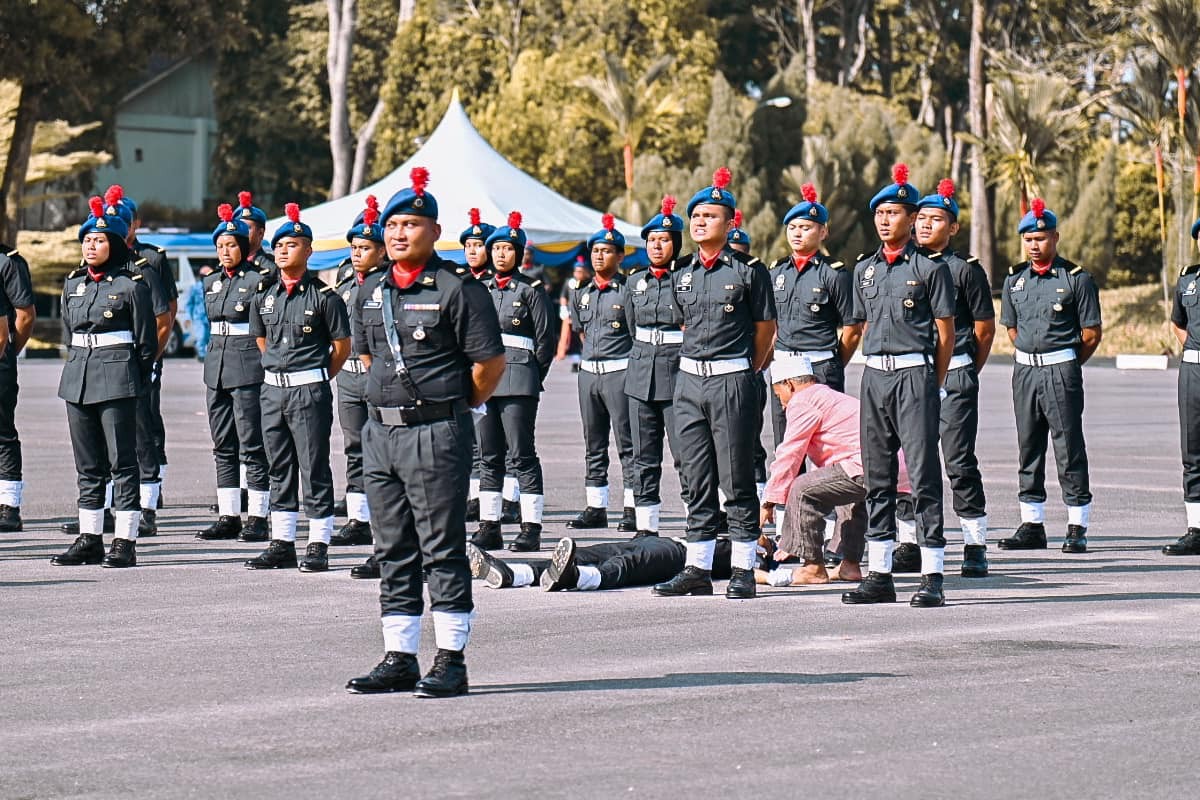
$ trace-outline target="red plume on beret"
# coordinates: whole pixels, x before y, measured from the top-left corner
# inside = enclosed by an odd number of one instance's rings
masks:
[[[903,163],[898,163],[893,168],[892,172],[894,183],[897,185],[903,185],[907,183],[909,179],[909,169],[907,165]]]
[[[92,216],[98,219],[104,215],[104,203],[101,197],[97,196],[92,196],[89,200],[89,206]]]
[[[611,231],[615,229],[615,219],[614,215],[610,213],[607,213],[602,216],[602,225],[604,229]]]
[[[375,225],[379,218],[379,211],[375,208],[368,207],[363,213],[363,224],[367,226]]]
[[[743,218],[743,212],[739,209],[735,211],[733,220],[735,228],[740,228],[742,224]]]
[[[662,216],[671,216],[677,204],[676,198],[670,195],[665,195],[662,200],[661,210]]]
[[[217,211],[219,219],[224,222],[230,222],[233,218],[233,209],[231,205],[227,203],[219,204]]]
[[[427,168],[423,167],[414,167],[410,173],[410,177],[412,184],[412,188],[417,196],[423,196],[429,181],[429,172]]]
[[[580,254],[576,256],[576,263],[579,264],[585,264],[585,260],[584,255]]]
[[[471,208],[469,211],[469,224],[472,226],[481,226],[481,213],[479,208]]]
[[[300,222],[300,208],[298,204],[294,203],[287,203],[285,206],[285,213],[288,219],[292,222]]]
[[[730,170],[726,167],[721,167],[715,171],[713,178],[713,184],[714,188],[723,190],[727,188],[731,180],[732,176]]]
[[[507,224],[510,229],[514,230],[518,230],[521,228],[522,220],[522,214],[518,211],[512,211],[508,216]]]
[[[801,188],[801,193],[805,201],[811,203],[816,203],[818,199],[818,194],[813,183],[806,183]]]
[[[240,207],[244,208],[248,208],[252,206],[252,194],[248,191],[240,191],[238,194],[238,199]]]
[[[937,190],[939,195],[945,198],[949,198],[954,196],[956,189],[954,182],[950,179],[944,179],[939,182]]]
[[[123,198],[123,188],[119,185],[114,184],[107,189],[104,196],[104,203],[109,206],[114,206],[120,203]]]
[[[1044,200],[1041,198],[1036,198],[1032,201],[1031,210],[1035,218],[1042,218],[1046,208]]]
[[[379,210],[379,205],[377,197],[373,195],[367,195],[365,202],[367,208],[377,211]]]

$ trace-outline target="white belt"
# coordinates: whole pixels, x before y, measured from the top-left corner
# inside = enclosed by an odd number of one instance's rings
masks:
[[[926,365],[930,363],[926,356],[920,353],[910,353],[895,355],[874,355],[866,357],[866,365],[872,369],[889,371]]]
[[[680,330],[649,328],[638,326],[635,330],[635,337],[638,341],[651,344],[656,346],[661,345],[678,345],[683,343],[683,332]]]
[[[512,334],[501,334],[502,343],[506,347],[511,347],[531,351],[535,351],[535,344],[533,338]]]
[[[73,333],[71,339],[71,345],[76,347],[97,348],[133,344],[133,336],[131,331],[116,331],[118,332],[94,333]]]
[[[1065,348],[1047,353],[1035,354],[1017,350],[1014,354],[1015,361],[1019,364],[1027,366],[1046,366],[1068,362],[1076,359],[1076,354],[1074,348]]]
[[[235,323],[224,321],[217,321],[212,323],[211,334],[224,336],[239,335],[250,335],[249,323]]]
[[[1182,354],[1182,361],[1189,363],[1200,363],[1200,351],[1196,350],[1184,350]]]
[[[948,368],[950,370],[957,369],[973,365],[973,360],[969,354],[958,354],[951,357]]]
[[[277,372],[265,371],[264,376],[264,382],[270,385],[280,387],[295,387],[317,383],[328,380],[328,375],[324,367],[291,372]]]
[[[361,360],[357,358],[350,358],[343,364],[342,371],[344,372],[356,374],[362,374],[367,372],[367,368]]]
[[[680,368],[690,374],[705,377],[726,375],[749,370],[751,365],[749,359],[745,358],[718,360],[698,360],[686,357],[680,357]]]
[[[629,358],[619,358],[617,359],[595,360],[582,360],[580,363],[580,368],[587,372],[595,374],[606,374],[626,370],[628,367]]]
[[[796,351],[774,350],[773,360],[782,361],[804,357],[808,358],[810,363],[820,363],[834,358],[834,352],[829,350],[815,351]]]

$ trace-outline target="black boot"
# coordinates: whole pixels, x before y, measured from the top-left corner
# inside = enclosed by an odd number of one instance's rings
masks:
[[[987,577],[989,564],[986,555],[986,545],[965,545],[961,567],[961,576],[974,578]]]
[[[893,553],[892,574],[915,574],[921,572],[921,555],[919,546],[912,543],[902,543],[895,547]]]
[[[1040,523],[1024,522],[1018,528],[1012,537],[1001,539],[998,543],[999,549],[1012,550],[1024,550],[1047,549],[1047,542],[1044,524]]]
[[[115,518],[110,509],[105,509],[103,519],[103,525],[102,529],[103,533],[115,533]],[[64,523],[59,527],[64,534],[75,536],[81,535],[78,520],[70,522]]]
[[[1166,545],[1161,549],[1164,555],[1178,556],[1191,555],[1200,555],[1200,528],[1189,528],[1184,536],[1180,537],[1177,541]]]
[[[696,596],[713,594],[713,589],[710,570],[705,570],[689,565],[667,582],[656,584],[652,589],[652,595],[668,597],[692,595]]]
[[[485,551],[468,542],[466,548],[472,576],[473,578],[483,580],[488,587],[493,589],[508,588],[513,585],[514,576],[512,570],[500,559],[496,558]]]
[[[237,537],[238,541],[250,543],[264,542],[269,541],[269,524],[267,519],[262,517],[248,516]]]
[[[519,525],[522,521],[521,509],[519,501],[515,501],[503,500],[502,503],[500,523],[504,525]]]
[[[498,550],[504,547],[501,531],[501,522],[485,520],[480,522],[477,530],[470,539],[471,543],[483,550]]]
[[[630,507],[624,507],[622,518],[618,526],[618,530],[622,532],[637,532],[637,526],[635,509]]]
[[[659,535],[657,531],[643,530],[638,530],[635,534],[633,538],[658,537]]]
[[[888,603],[896,602],[896,594],[893,579],[890,573],[869,572],[856,589],[843,593],[842,602],[846,604],[865,604]]]
[[[19,508],[6,505],[0,505],[0,532],[18,532],[24,530]]]
[[[156,511],[151,509],[143,509],[141,512],[138,527],[138,533],[139,537],[150,537],[157,536],[158,531],[157,526]]]
[[[945,605],[945,598],[943,590],[943,573],[930,573],[922,575],[920,587],[910,600],[910,606],[921,608],[940,607]]]
[[[725,595],[727,599],[752,599],[756,597],[756,585],[753,570],[733,567],[731,571],[731,576],[727,586]]]
[[[136,566],[136,545],[135,541],[123,538],[115,537],[112,541],[109,552],[102,561],[102,566],[106,568],[124,568]]]
[[[306,553],[304,558],[298,565],[299,571],[306,573],[323,572],[328,570],[328,545],[322,542],[309,542],[306,548]]]
[[[271,540],[267,548],[259,556],[244,562],[246,568],[255,570],[270,569],[297,568],[297,561],[295,543],[281,540]]]
[[[373,668],[369,674],[351,679],[345,686],[349,693],[383,693],[413,690],[420,678],[419,664],[415,655],[393,651],[388,651],[381,662]]]
[[[350,519],[340,530],[331,537],[330,546],[348,546],[372,544],[373,540],[370,523],[354,519]]]
[[[575,589],[578,585],[579,571],[575,561],[576,544],[572,538],[563,538],[557,544],[541,582],[542,587],[547,591],[558,591],[566,589]]]
[[[106,558],[101,535],[95,534],[80,534],[69,548],[64,553],[51,557],[50,564],[64,566],[75,566],[89,564],[100,564]]]
[[[521,533],[510,543],[508,550],[515,552],[535,552],[540,550],[542,525],[537,523],[523,522],[520,526]]]
[[[478,522],[480,515],[480,502],[478,498],[469,499],[466,509],[466,522]]]
[[[195,539],[208,541],[237,539],[242,530],[241,517],[226,515],[218,518],[216,522],[195,535]]]
[[[436,698],[449,697],[467,694],[469,690],[467,672],[463,652],[447,650],[439,648],[435,656],[434,664],[428,673],[415,684],[414,695],[419,698]]]
[[[586,507],[576,518],[567,522],[566,527],[577,530],[584,529],[600,529],[608,527],[607,512],[605,508]]]
[[[1086,528],[1078,525],[1068,525],[1066,538],[1062,546],[1062,552],[1074,554],[1082,554],[1087,552]]]
[[[339,517],[344,517],[348,515],[347,503],[347,499],[343,498],[340,500],[335,501],[334,506],[333,515]]]
[[[363,564],[352,567],[350,571],[350,577],[354,579],[371,579],[378,580],[381,576],[380,567],[372,554]]]

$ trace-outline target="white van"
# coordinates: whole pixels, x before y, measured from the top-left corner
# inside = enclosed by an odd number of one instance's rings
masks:
[[[175,357],[194,350],[192,321],[187,309],[187,300],[194,284],[198,283],[200,269],[205,266],[217,269],[218,263],[215,249],[208,234],[175,233],[168,231],[160,231],[153,233],[139,234],[139,240],[166,249],[167,261],[174,275],[179,296],[175,327],[163,354],[168,357]]]

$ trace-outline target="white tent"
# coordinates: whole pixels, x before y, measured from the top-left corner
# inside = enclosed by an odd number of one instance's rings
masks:
[[[536,248],[561,253],[581,243],[600,228],[602,213],[564,198],[509,162],[486,142],[471,123],[455,91],[444,117],[419,150],[389,175],[356,193],[302,210],[301,219],[313,229],[315,253],[312,266],[328,266],[348,253],[345,235],[357,214],[363,210],[367,195],[376,195],[382,208],[393,194],[410,185],[409,171],[419,165],[430,170],[429,192],[437,199],[443,236],[437,247],[441,252],[461,250],[457,237],[468,225],[469,208],[479,208],[484,221],[497,226],[505,224],[510,210],[520,211],[530,244]],[[640,227],[618,220],[616,225],[626,238],[628,248],[641,247]],[[269,221],[266,228],[270,235],[286,220],[283,216]]]

